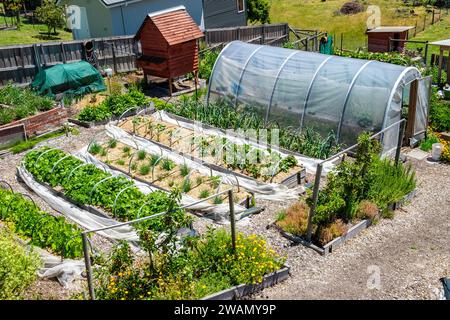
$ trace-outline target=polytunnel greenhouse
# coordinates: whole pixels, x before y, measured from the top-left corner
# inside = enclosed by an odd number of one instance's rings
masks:
[[[264,119],[265,125],[275,121],[281,126],[294,128],[300,130],[309,127],[324,135],[334,132],[338,143],[348,145],[355,143],[359,134],[364,131],[378,132],[399,121],[402,115],[402,109],[408,102],[412,82],[421,78],[419,70],[413,67],[407,67],[374,61],[363,60],[267,46],[255,45],[237,41],[227,45],[220,54],[213,69],[208,92],[208,103],[220,100],[236,108],[251,108]],[[416,114],[416,130],[425,129],[426,115],[430,82],[418,82],[418,110]],[[382,141],[385,153],[393,150],[398,142],[399,126],[394,126],[383,134]]]

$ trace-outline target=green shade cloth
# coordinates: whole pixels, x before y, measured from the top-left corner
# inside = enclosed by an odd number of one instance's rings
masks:
[[[101,73],[89,63],[85,61],[73,62],[75,63],[59,64],[39,71],[31,85],[39,94],[46,95],[53,97],[57,94],[62,93],[76,95],[81,95],[89,93],[97,92],[106,90]]]
[[[328,36],[328,39],[326,43],[321,43],[319,48],[319,52],[323,54],[333,55],[333,38],[332,36]]]

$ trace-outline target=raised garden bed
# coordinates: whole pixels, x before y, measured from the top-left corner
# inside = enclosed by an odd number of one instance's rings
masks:
[[[154,191],[146,195],[137,188],[133,181],[124,176],[115,176],[98,168],[94,165],[88,164],[77,158],[60,150],[46,147],[28,152],[23,161],[24,168],[41,184],[46,185],[52,192],[83,209],[100,216],[111,218],[111,216],[121,221],[125,221],[142,216],[149,216],[163,211],[175,201],[167,194],[161,191]],[[184,211],[176,212],[176,219],[182,222],[186,219]],[[159,226],[158,219],[154,219],[156,230]]]
[[[262,282],[257,284],[243,284],[206,296],[200,300],[236,300],[259,292],[266,288],[271,287],[285,280],[289,277],[290,269],[289,265],[284,267],[274,272],[264,276]]]
[[[77,125],[82,126],[80,127],[91,128],[97,126],[104,125],[112,121],[116,121],[123,118],[131,117],[135,116],[138,112],[150,110],[144,107],[142,108],[138,108],[127,111],[125,113],[120,116],[112,116],[109,118],[104,120],[96,121],[85,121],[79,120],[75,118],[69,118],[68,121]]]
[[[157,145],[171,151],[184,154],[208,167],[219,171],[233,174],[245,178],[249,178],[259,182],[283,184],[289,187],[299,185],[306,174],[306,170],[299,166],[294,156],[282,157],[278,152],[271,152],[248,145],[236,144],[229,139],[198,132],[159,120],[151,116],[145,116],[126,120],[119,123],[120,127],[130,134],[135,134],[151,141]],[[245,163],[252,155],[256,161]]]
[[[122,117],[126,117],[134,115],[146,107],[150,100],[141,92],[135,88],[130,88],[127,93],[113,93],[99,103],[85,106],[77,115],[75,118],[71,118],[69,121],[78,125],[86,127],[90,127],[98,125],[102,125],[114,120],[118,120]]]
[[[282,229],[281,227],[277,226],[275,222],[271,223],[268,228],[272,227],[279,231],[282,236],[291,241],[297,244],[301,244],[316,251],[322,255],[325,255],[333,252],[337,248],[343,244],[348,240],[354,237],[364,230],[372,225],[373,220],[368,219],[364,219],[353,226],[343,235],[334,239],[323,246],[320,246],[308,241],[300,236],[294,235]],[[391,210],[396,210],[400,208],[412,199],[417,193],[417,189],[404,196],[401,200],[390,205],[389,208]],[[379,214],[377,218],[381,215]]]
[[[232,186],[222,182],[220,176],[206,176],[202,174],[197,170],[191,168],[187,165],[180,165],[158,154],[150,154],[111,139],[109,142],[101,145],[91,144],[89,151],[96,158],[110,167],[110,168],[131,176],[132,178],[156,188],[167,192],[176,187],[180,188],[182,192],[198,200],[208,197],[226,189],[233,187],[233,192],[235,199],[235,203],[250,208],[255,201],[253,195],[247,192],[243,188],[236,186]],[[226,195],[208,201],[212,204],[220,204],[225,201]]]
[[[5,148],[15,144],[20,141],[26,140],[27,137],[35,136],[53,129],[60,126],[67,121],[67,110],[61,105],[50,110],[31,116],[0,126],[0,147]]]

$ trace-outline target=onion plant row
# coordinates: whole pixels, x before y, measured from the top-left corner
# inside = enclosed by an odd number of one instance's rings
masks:
[[[269,129],[267,136],[270,144],[270,131],[276,129],[279,133],[279,145],[285,149],[311,157],[323,159],[327,158],[339,150],[334,133],[330,133],[324,138],[317,132],[311,128],[306,128],[300,132],[297,128],[289,127],[285,127],[274,121],[266,123],[264,118],[251,106],[247,106],[235,108],[224,100],[220,100],[206,104],[200,101],[196,101],[194,97],[183,96],[178,103],[166,104],[160,106],[165,108],[171,113],[223,129],[246,130],[253,129],[257,130],[262,129]]]

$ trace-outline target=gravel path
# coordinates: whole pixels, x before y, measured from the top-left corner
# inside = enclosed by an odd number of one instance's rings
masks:
[[[330,255],[322,256],[315,252],[300,245],[292,246],[274,230],[265,230],[265,226],[275,219],[278,209],[271,206],[262,216],[254,217],[250,229],[242,231],[262,234],[284,255],[288,255],[287,264],[291,266],[291,277],[283,283],[263,291],[256,299],[443,299],[443,289],[439,278],[450,275],[450,166],[441,164],[431,164],[424,161],[411,160],[417,171],[419,192],[412,202],[396,212],[393,220],[384,219],[347,242]],[[377,285],[377,273],[379,273],[379,285]]]
[[[412,202],[396,212],[394,219],[381,221],[347,242],[330,255],[322,256],[312,250],[299,245],[293,246],[275,230],[265,228],[273,221],[280,209],[290,206],[288,202],[276,202],[258,201],[258,205],[265,205],[266,209],[263,213],[253,216],[248,223],[238,224],[238,230],[247,233],[255,233],[267,238],[268,243],[287,259],[287,264],[291,266],[291,278],[272,288],[265,289],[262,293],[251,298],[260,299],[436,299],[443,298],[443,290],[439,278],[450,275],[450,165],[432,164],[422,161],[410,159],[417,171],[419,193]],[[17,181],[15,177],[15,168],[19,165],[24,153],[17,155],[10,155],[0,160],[0,178],[7,181],[13,186],[14,190],[29,194],[43,210],[58,216],[47,204]],[[79,136],[62,137],[43,143],[72,152],[89,143],[94,135],[103,128],[93,129],[80,128]],[[31,298],[68,299],[72,292],[63,289],[56,281],[40,280],[33,287],[27,297]],[[109,247],[110,242],[100,237],[96,237],[93,242],[99,246]],[[200,218],[196,223],[197,229],[205,229],[206,221]],[[376,272],[379,271],[379,286],[376,286]]]

